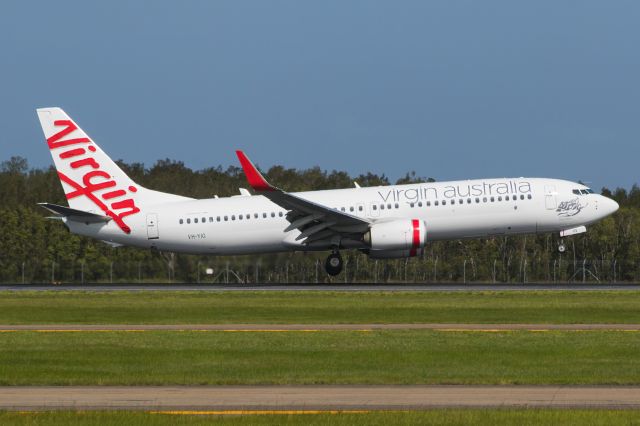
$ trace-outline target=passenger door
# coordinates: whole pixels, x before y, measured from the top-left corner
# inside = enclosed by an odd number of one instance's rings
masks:
[[[551,210],[556,209],[557,204],[556,197],[557,193],[555,187],[555,186],[548,185],[546,186],[545,187],[545,205],[546,209]]]
[[[155,213],[150,213],[146,215],[147,234],[149,239],[159,239],[158,220],[158,215]]]

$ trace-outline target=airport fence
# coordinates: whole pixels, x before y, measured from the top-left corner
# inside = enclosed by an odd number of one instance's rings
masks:
[[[290,256],[238,257],[201,257],[187,262],[173,255],[162,259],[144,260],[104,260],[100,261],[74,260],[64,260],[45,262],[24,261],[12,268],[15,272],[14,276],[4,280],[3,283],[104,284],[115,283],[198,283],[202,284],[305,283],[510,283],[614,283],[638,281],[634,273],[629,280],[628,265],[615,259],[583,259],[562,255],[545,260],[528,257],[499,259],[458,258],[455,262],[443,261],[438,257],[425,256],[409,259],[387,260],[372,260],[361,254],[351,253],[346,255],[343,273],[336,277],[329,277],[324,271],[324,259],[317,255],[301,254]]]

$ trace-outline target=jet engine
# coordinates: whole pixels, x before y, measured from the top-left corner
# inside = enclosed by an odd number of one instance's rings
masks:
[[[375,259],[412,257],[421,254],[427,239],[427,230],[425,221],[417,219],[412,219],[408,220],[397,220],[386,222],[381,222],[373,224],[364,236],[364,242],[370,246],[369,256]]]

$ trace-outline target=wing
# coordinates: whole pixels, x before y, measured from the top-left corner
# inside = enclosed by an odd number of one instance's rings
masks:
[[[236,153],[240,162],[249,184],[255,191],[279,206],[289,211],[286,216],[290,224],[283,232],[288,232],[295,229],[302,231],[295,239],[307,245],[315,242],[319,244],[325,242],[331,245],[340,245],[340,242],[346,240],[359,241],[364,233],[369,229],[370,224],[368,220],[328,207],[286,192],[268,183],[253,164],[243,152],[238,150]]]

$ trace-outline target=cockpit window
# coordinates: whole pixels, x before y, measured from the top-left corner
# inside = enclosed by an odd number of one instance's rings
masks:
[[[593,194],[594,192],[591,188],[587,188],[585,189],[574,189],[573,188],[572,193],[578,195],[582,195]]]

